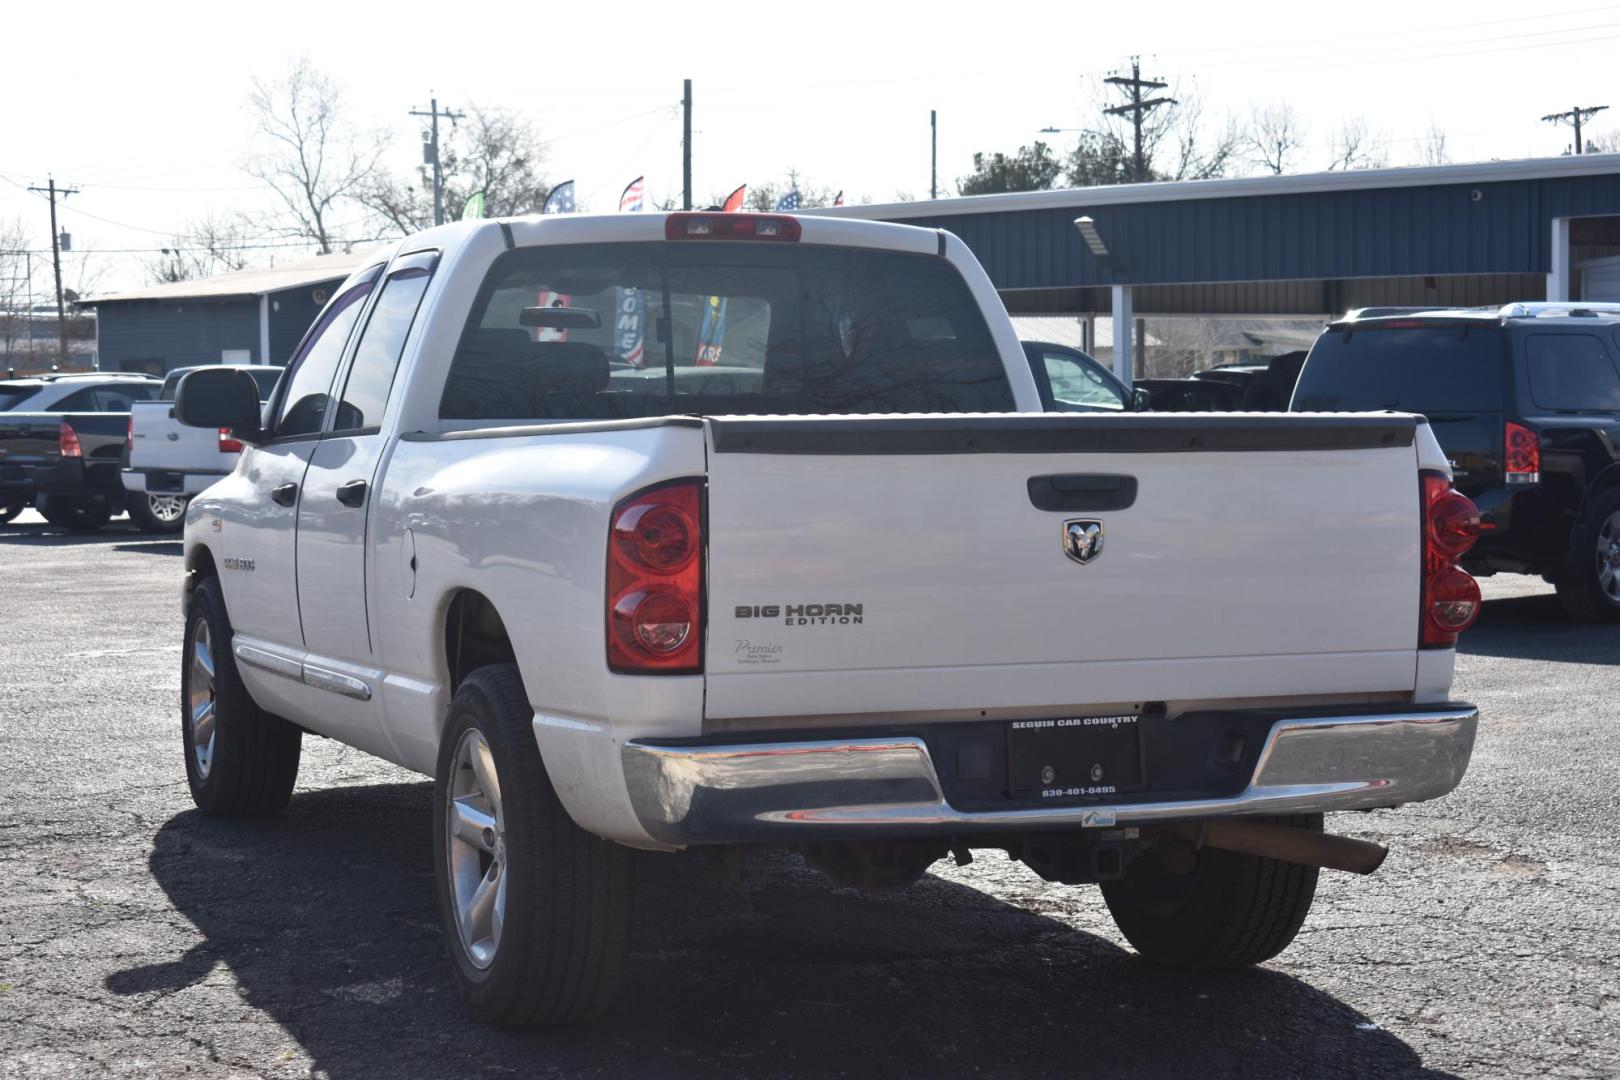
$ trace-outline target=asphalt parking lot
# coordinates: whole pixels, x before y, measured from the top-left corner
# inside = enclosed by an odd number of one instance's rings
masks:
[[[1620,627],[1571,627],[1540,583],[1486,583],[1487,611],[1460,655],[1456,695],[1479,703],[1485,719],[1468,780],[1439,803],[1330,819],[1330,827],[1391,845],[1386,867],[1368,880],[1329,873],[1299,942],[1263,970],[1190,979],[1141,966],[1114,929],[1095,890],[1050,885],[990,852],[965,869],[946,863],[910,893],[868,898],[837,887],[788,857],[757,859],[730,885],[694,857],[658,857],[646,863],[627,986],[609,1018],[589,1030],[512,1036],[467,1021],[448,978],[431,898],[427,781],[324,740],[308,739],[292,808],[274,822],[207,821],[190,807],[179,750],[179,542],[137,535],[121,521],[95,537],[67,537],[30,514],[0,531],[0,1027],[0,1076],[236,1076],[729,1075],[748,1076],[1612,1076],[1620,1074],[1620,824],[1615,792],[1620,736]]]

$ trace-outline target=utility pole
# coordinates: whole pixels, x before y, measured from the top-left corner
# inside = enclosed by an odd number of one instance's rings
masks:
[[[48,177],[48,187],[29,186],[29,191],[49,195],[52,249],[55,280],[59,354],[59,366],[63,371],[67,368],[68,356],[60,256],[60,235],[57,224],[56,201],[59,195],[64,198],[71,194],[78,193],[78,189],[56,188],[53,177]]]
[[[1574,154],[1579,155],[1584,153],[1582,134],[1583,123],[1599,112],[1608,109],[1607,104],[1593,107],[1584,107],[1577,106],[1566,112],[1546,115],[1541,118],[1544,122],[1571,124],[1574,132]]]
[[[465,117],[465,112],[458,113],[449,109],[439,110],[436,97],[432,97],[429,111],[411,110],[409,115],[417,117],[429,117],[431,122],[429,143],[424,147],[424,162],[432,165],[433,176],[434,225],[444,224],[442,169],[440,157],[439,120],[442,117],[454,122]]]
[[[691,145],[693,100],[692,95],[692,79],[685,79],[683,83],[683,129],[682,152],[683,190],[683,209],[688,211],[692,210],[692,173],[691,164],[692,156]]]
[[[931,141],[931,166],[930,199],[937,199],[937,110],[930,110]]]
[[[1133,56],[1131,60],[1131,77],[1111,76],[1103,81],[1126,89],[1131,99],[1125,104],[1106,109],[1105,114],[1131,117],[1134,134],[1133,181],[1140,182],[1148,179],[1144,154],[1143,135],[1144,120],[1148,113],[1159,106],[1177,104],[1174,98],[1144,98],[1143,91],[1163,90],[1169,85],[1162,81],[1141,79],[1139,57]]]

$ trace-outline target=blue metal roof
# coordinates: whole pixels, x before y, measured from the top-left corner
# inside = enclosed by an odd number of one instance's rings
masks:
[[[1556,217],[1620,214],[1620,154],[1573,158],[1038,192],[843,209],[838,213],[950,230],[969,244],[999,289],[1504,273],[1547,272],[1551,266],[1551,220]],[[1106,268],[1086,247],[1073,221],[1089,215],[1118,265]]]

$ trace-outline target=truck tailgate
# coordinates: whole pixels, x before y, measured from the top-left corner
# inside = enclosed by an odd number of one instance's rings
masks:
[[[221,454],[218,449],[218,433],[211,429],[188,427],[173,418],[173,401],[133,402],[131,414],[130,467],[148,470],[218,468],[223,472],[231,455]]]
[[[707,717],[845,716],[869,712],[1080,708],[1162,701],[1412,690],[1415,681],[1420,579],[1419,488],[1413,418],[1406,416],[1022,416],[709,419]],[[1095,525],[1101,548],[1083,557]],[[1072,521],[1080,533],[1072,554],[1066,528]]]

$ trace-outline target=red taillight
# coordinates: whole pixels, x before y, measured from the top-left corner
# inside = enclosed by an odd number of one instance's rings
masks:
[[[218,434],[218,451],[224,453],[240,453],[244,448],[241,442],[231,437],[231,428],[220,428]]]
[[[683,212],[668,214],[665,223],[666,240],[700,239],[737,240],[798,241],[803,233],[800,222],[794,218],[786,216],[720,212],[698,213]]]
[[[66,420],[59,422],[59,454],[65,458],[82,458],[82,446],[75,430]]]
[[[1505,424],[1504,439],[1504,462],[1506,481],[1511,484],[1538,483],[1540,470],[1540,452],[1539,437],[1535,431],[1516,423],[1509,422]]]
[[[701,480],[683,480],[642,492],[621,503],[613,512],[608,549],[606,633],[609,666],[614,672],[675,674],[700,672],[703,629],[702,556],[703,552]]]
[[[1477,582],[1455,562],[1476,542],[1480,529],[1479,513],[1470,499],[1453,489],[1450,479],[1442,473],[1425,471],[1421,476],[1423,491],[1423,578],[1420,622],[1420,646],[1443,648],[1454,646],[1458,634],[1473,624],[1480,612],[1481,596]]]

